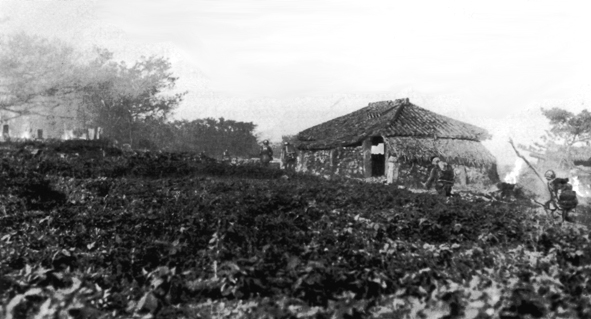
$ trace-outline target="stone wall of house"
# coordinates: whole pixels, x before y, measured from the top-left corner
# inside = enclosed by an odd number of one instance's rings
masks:
[[[363,151],[362,147],[344,147],[332,150],[304,151],[300,151],[298,161],[297,169],[300,171],[320,175],[337,175],[361,178],[364,176],[363,160]]]
[[[498,175],[495,180],[494,176],[496,172],[492,172],[493,168],[488,169],[484,168],[463,166],[464,165],[453,165],[455,176],[455,186],[465,186],[469,185],[476,186],[482,186],[486,187],[498,182]],[[410,187],[421,188],[421,182],[425,182],[428,178],[431,166],[426,164],[412,163],[403,163],[400,164],[398,184],[404,185]]]
[[[496,165],[490,168],[466,167],[468,185],[476,185],[489,186],[497,183],[500,181],[499,178]]]
[[[298,171],[310,173],[318,175],[335,175],[346,176],[356,178],[364,178],[363,151],[363,147],[345,147],[332,150],[306,151],[300,151],[297,166]],[[477,186],[488,186],[498,182],[498,175],[496,175],[496,167],[489,169],[459,165],[453,165],[455,173],[456,183],[457,186],[464,186],[468,185]],[[401,162],[399,169],[399,177],[395,184],[403,185],[414,188],[422,188],[421,183],[427,180],[431,166],[427,163],[411,162]]]
[[[363,160],[364,156],[362,147],[344,147],[335,150],[336,167],[335,174],[344,176],[348,176],[358,178],[364,177],[364,171]]]
[[[411,163],[403,162],[399,164],[399,169],[398,180],[394,182],[400,185],[404,185],[408,187],[417,188],[421,188],[420,183],[425,181],[428,177],[429,173],[429,166],[420,165],[419,163]]]
[[[298,162],[296,168],[299,171],[306,173],[310,173],[320,175],[330,175],[332,170],[330,158],[331,150],[319,150],[317,151],[300,151],[298,157]]]

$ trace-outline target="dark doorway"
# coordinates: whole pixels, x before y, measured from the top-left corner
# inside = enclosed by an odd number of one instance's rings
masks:
[[[371,161],[372,172],[371,177],[381,176],[385,176],[385,161],[386,147],[383,138],[380,136],[372,138]]]

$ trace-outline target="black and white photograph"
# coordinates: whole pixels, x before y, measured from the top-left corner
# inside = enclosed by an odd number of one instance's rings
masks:
[[[0,319],[259,319],[439,318],[444,319],[591,318],[591,21],[586,1],[347,0],[0,0]]]

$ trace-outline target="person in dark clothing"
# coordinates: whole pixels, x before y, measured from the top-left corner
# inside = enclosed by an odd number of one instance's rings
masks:
[[[281,159],[284,167],[284,169],[289,170],[296,170],[295,169],[297,162],[297,155],[296,148],[290,143],[286,141],[282,149]]]
[[[578,201],[576,194],[569,182],[569,178],[562,178],[556,177],[556,173],[552,170],[547,170],[544,177],[547,179],[547,185],[551,198],[545,203],[545,207],[553,210],[560,209],[562,212],[562,221],[572,221],[572,219],[568,216],[571,211],[577,207]]]
[[[562,217],[563,221],[573,222],[574,220],[568,214],[575,209],[578,205],[578,201],[576,191],[573,190],[572,184],[566,183],[558,193],[557,196],[558,204],[562,211]]]
[[[559,192],[568,181],[568,179],[562,178],[557,178],[556,173],[552,170],[547,170],[544,175],[547,181],[547,187],[550,194],[550,199],[546,203],[547,206],[550,207],[550,205],[555,206],[556,204]],[[551,208],[557,208],[553,207]]]
[[[432,158],[431,156],[431,161],[432,165],[429,171],[429,176],[427,180],[423,183],[421,183],[422,186],[428,189],[430,189],[431,183],[432,183],[434,179],[433,176],[435,173],[435,171],[434,171],[437,167],[440,160],[440,158],[435,156],[433,156]],[[429,184],[427,183],[430,181],[431,181]]]
[[[229,153],[228,149],[225,149],[222,154],[222,163],[230,164],[231,162],[231,157]]]
[[[265,166],[269,166],[269,164],[273,158],[273,151],[271,147],[269,146],[269,142],[268,140],[264,140],[262,145],[260,149],[260,160],[262,165]]]
[[[551,200],[555,199],[557,195],[558,189],[560,186],[560,180],[558,180],[557,181],[555,172],[552,170],[547,170],[544,175],[547,181],[547,186],[551,196]]]
[[[430,172],[429,177],[426,182],[422,184],[426,189],[430,189],[433,183],[435,183],[435,188],[438,194],[446,197],[451,196],[451,192],[454,184],[454,177],[455,179],[453,168],[449,164],[445,162],[440,160],[439,157],[432,157],[432,162],[433,166]]]

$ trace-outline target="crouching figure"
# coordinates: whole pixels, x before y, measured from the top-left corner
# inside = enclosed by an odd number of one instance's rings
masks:
[[[545,177],[547,180],[547,185],[551,198],[544,204],[544,208],[551,213],[557,212],[561,212],[562,222],[567,221],[572,222],[573,220],[569,217],[569,213],[575,209],[578,205],[578,200],[576,192],[573,190],[573,186],[569,182],[569,178],[558,178],[553,170],[549,170],[545,173]]]

